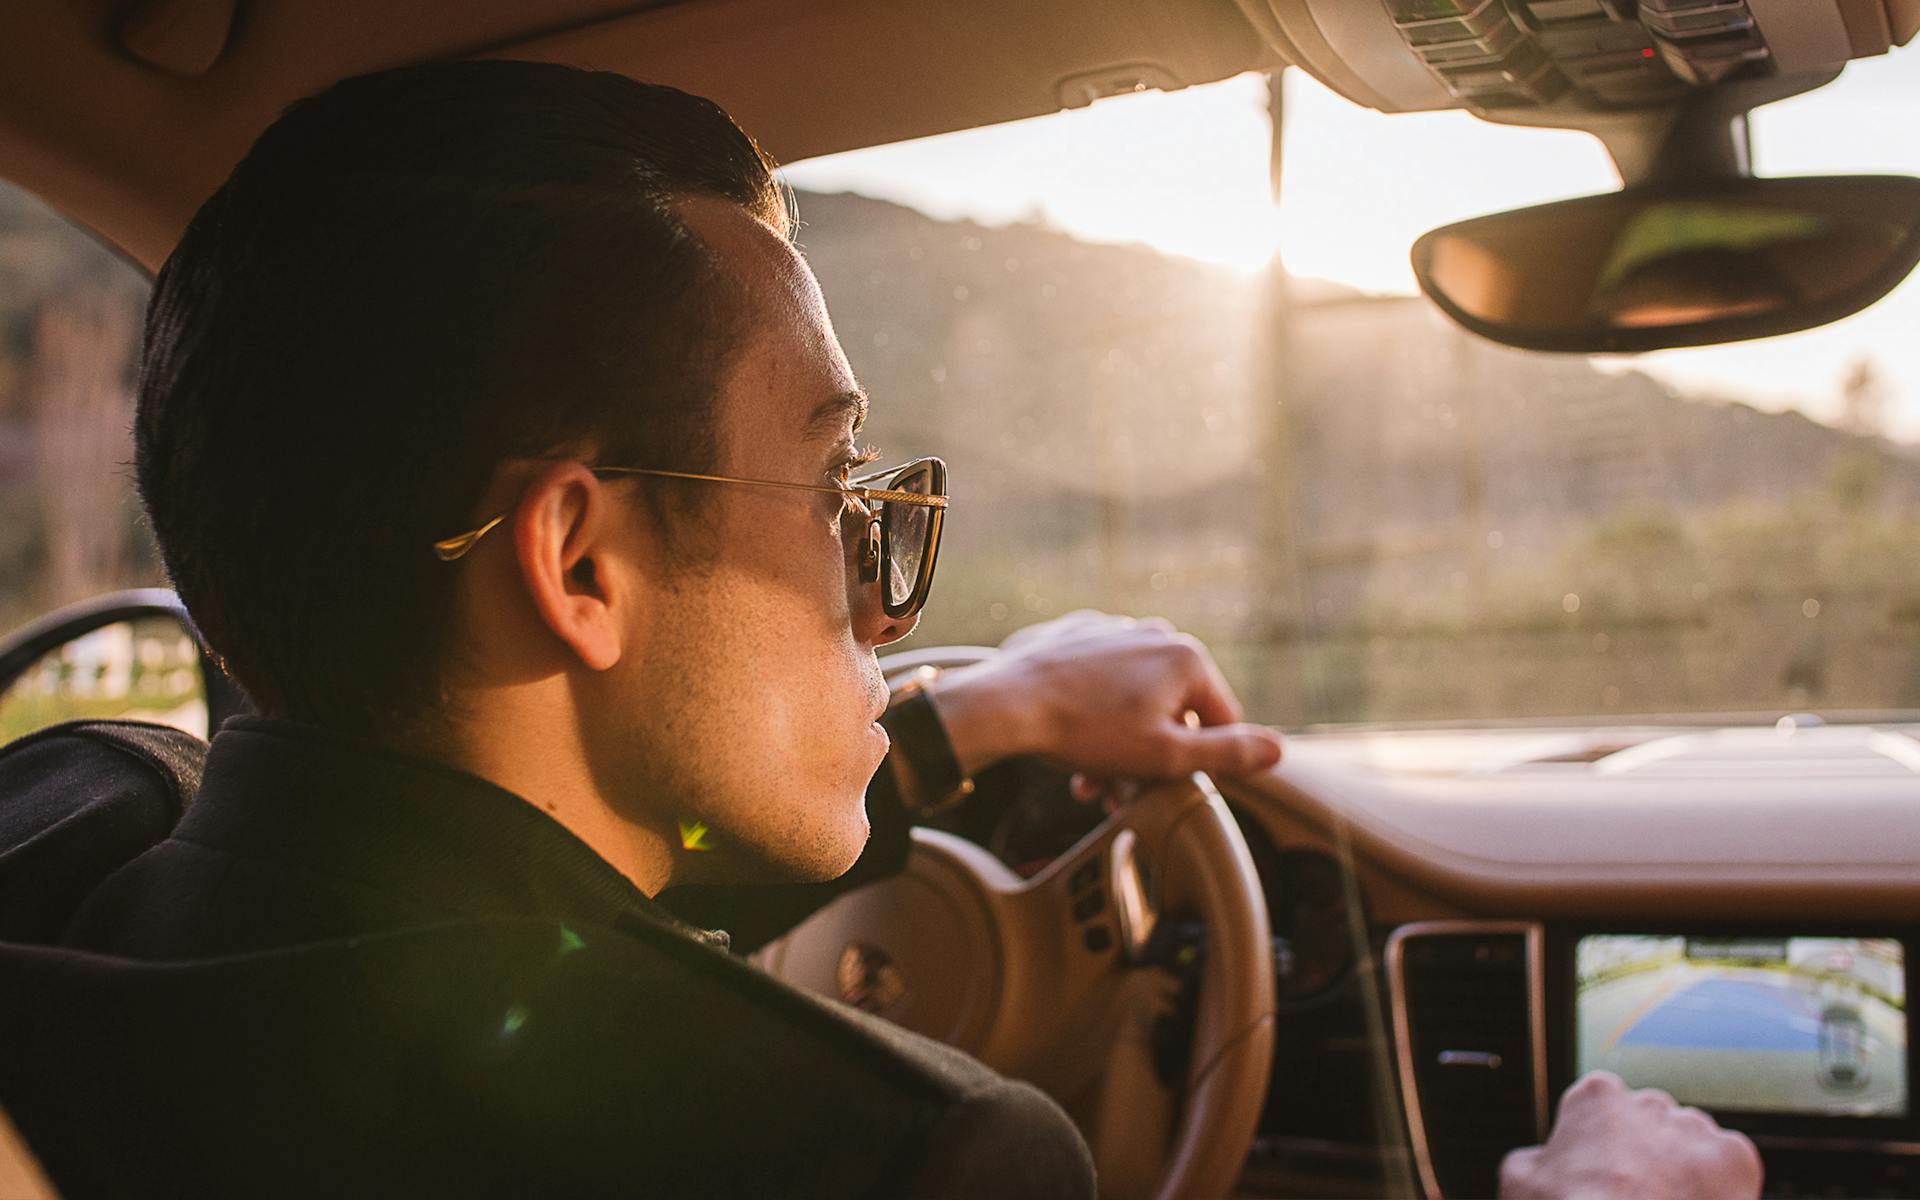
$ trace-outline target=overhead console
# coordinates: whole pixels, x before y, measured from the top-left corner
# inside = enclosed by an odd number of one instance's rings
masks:
[[[1553,1099],[1574,1079],[1591,1070],[1610,1070],[1635,1087],[1658,1087],[1754,1138],[1766,1163],[1765,1195],[1913,1195],[1920,1190],[1920,1116],[1911,1093],[1914,1077],[1906,1005],[1918,928],[1678,927],[1454,921],[1402,926],[1388,942],[1388,977],[1400,1078],[1421,1185],[1428,1197],[1492,1195],[1505,1152],[1544,1139]]]
[[[1496,0],[1386,0],[1399,35],[1454,98],[1486,109],[1544,104],[1571,93],[1585,104],[1599,107],[1652,105],[1676,99],[1691,85],[1717,82],[1734,74],[1772,66],[1772,52],[1746,0],[1643,0],[1635,20],[1623,16],[1620,6],[1598,0],[1523,0],[1512,9]]]
[[[1906,16],[1890,13],[1883,0],[1239,0],[1242,9],[1289,60],[1355,101],[1390,113],[1463,107],[1500,120],[1551,112],[1563,117],[1669,106],[1695,89],[1743,79],[1828,75],[1852,59],[1879,54],[1913,34]]]

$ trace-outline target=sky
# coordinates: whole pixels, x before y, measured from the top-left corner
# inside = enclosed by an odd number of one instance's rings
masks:
[[[1160,250],[1246,271],[1260,270],[1276,252],[1288,271],[1389,294],[1415,290],[1406,252],[1430,228],[1483,213],[1615,189],[1619,180],[1599,143],[1581,132],[1500,127],[1459,112],[1385,115],[1351,104],[1297,70],[1286,74],[1285,181],[1278,206],[1270,198],[1266,80],[1253,75],[1173,93],[1120,97],[1087,109],[797,163],[784,173],[802,189],[857,192],[910,205],[935,217],[995,224],[1037,219],[1087,240],[1146,243]],[[1735,396],[1766,408],[1796,408],[1825,421],[1839,414],[1839,382],[1858,359],[1870,357],[1886,388],[1886,433],[1920,444],[1920,272],[1867,311],[1820,329],[1755,342],[1595,361],[1604,368],[1646,370],[1685,391]],[[1762,175],[1899,172],[1920,175],[1920,138],[1910,119],[1920,108],[1920,42],[1881,58],[1854,62],[1836,83],[1754,113],[1754,157]]]

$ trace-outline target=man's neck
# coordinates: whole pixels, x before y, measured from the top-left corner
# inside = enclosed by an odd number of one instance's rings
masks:
[[[648,896],[657,895],[670,881],[674,859],[673,834],[635,821],[608,803],[595,776],[581,731],[570,721],[555,718],[570,711],[543,698],[498,693],[467,707],[458,722],[406,748],[427,755],[509,791],[567,829]]]

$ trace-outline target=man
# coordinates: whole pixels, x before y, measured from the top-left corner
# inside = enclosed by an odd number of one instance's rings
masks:
[[[698,925],[724,924],[739,950],[768,938],[843,887],[899,867],[911,803],[935,801],[999,757],[1041,751],[1088,772],[1156,775],[1257,770],[1279,757],[1274,736],[1246,725],[1205,652],[1162,627],[1083,616],[1031,634],[895,710],[903,758],[875,777],[889,748],[875,651],[909,632],[935,546],[904,513],[932,504],[932,474],[861,483],[860,395],[762,156],[716,107],[670,90],[544,65],[470,62],[350,80],[288,110],[198,215],[156,283],[137,423],[139,484],[172,577],[213,648],[264,713],[217,736],[199,797],[172,837],[99,887],[68,931],[71,944],[158,965],[102,1024],[166,1030],[88,1101],[109,1175],[132,1191],[303,1193],[1075,1196],[1092,1191],[1085,1147],[1049,1100],[934,1044],[787,990],[729,958]],[[1551,1143],[1513,1183],[1589,1178]],[[1655,1104],[1597,1106],[1672,1125]],[[757,897],[732,885],[784,881]]]
[[[124,1007],[195,1014],[142,1043],[121,1094],[84,1095],[113,1191],[300,1193],[1077,1196],[1093,1191],[1087,1150],[1051,1101],[936,1044],[785,988],[726,955],[716,924],[749,950],[840,890],[904,862],[910,800],[932,803],[996,759],[1033,752],[1100,773],[1246,772],[1279,758],[1275,735],[1246,725],[1205,651],[1161,625],[1081,615],[1019,636],[992,663],[946,675],[893,713],[904,756],[867,790],[890,746],[875,650],[908,634],[920,594],[898,490],[854,491],[864,408],[764,158],[715,106],[666,88],[535,64],[471,62],[351,80],[289,110],[199,213],[155,284],[136,426],[139,484],[171,576],[211,646],[264,714],[218,733],[197,798],[170,838],[103,883],[72,922],[68,944],[156,964],[204,964],[192,990]]]

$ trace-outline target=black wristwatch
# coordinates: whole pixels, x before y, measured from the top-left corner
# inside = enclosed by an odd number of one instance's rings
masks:
[[[947,809],[973,793],[974,783],[961,768],[942,720],[927,687],[939,675],[939,668],[924,666],[915,671],[906,684],[894,692],[885,723],[895,751],[894,766],[903,808],[913,815],[924,816]]]

